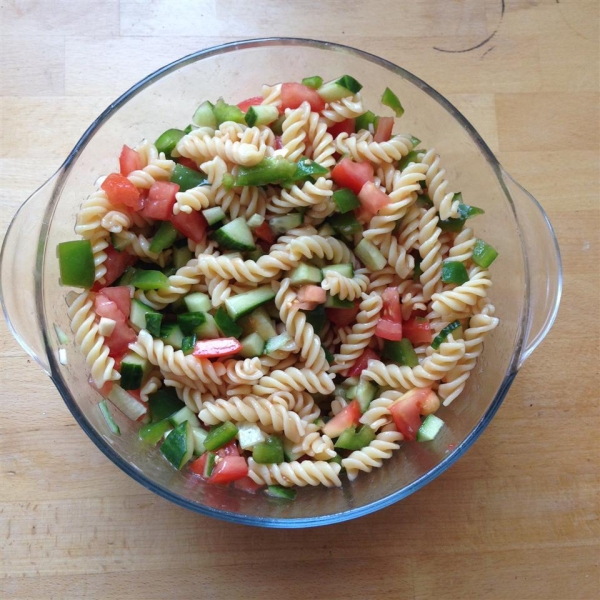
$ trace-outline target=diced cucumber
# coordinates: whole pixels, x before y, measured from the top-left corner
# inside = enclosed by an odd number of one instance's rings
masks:
[[[151,366],[150,362],[145,358],[143,358],[134,352],[130,352],[122,358],[120,373],[121,373],[120,386],[126,390],[135,390],[140,389],[144,380],[150,372]]]
[[[196,328],[195,332],[196,336],[199,340],[211,339],[215,339],[220,337],[218,328],[212,315],[208,313],[205,313],[206,320],[205,323]]]
[[[182,341],[181,349],[184,354],[187,355],[193,352],[194,350],[197,339],[195,332],[194,334],[184,337]]]
[[[232,422],[227,421],[209,432],[204,441],[205,448],[209,451],[213,451],[218,449],[225,445],[235,438],[238,432],[237,426]]]
[[[288,332],[284,332],[268,340],[264,348],[264,354],[269,355],[282,348],[287,344],[288,344],[292,341],[292,337],[290,336]]]
[[[255,249],[251,251],[246,254],[246,258],[249,260],[257,261],[260,257],[265,255],[265,253],[262,248],[258,245],[257,245]]]
[[[297,490],[283,487],[278,485],[269,485],[265,491],[266,495],[276,498],[281,499],[293,501],[297,495]]]
[[[179,470],[192,458],[194,447],[194,438],[192,432],[192,427],[188,421],[184,421],[172,430],[159,449],[163,455],[173,466]]]
[[[172,423],[167,419],[149,424],[143,427],[139,431],[139,436],[140,440],[155,446],[164,436],[168,432],[172,429]]]
[[[327,276],[326,275],[328,271],[334,271],[345,277],[350,278],[354,278],[354,270],[352,264],[346,263],[347,264],[332,265],[328,265],[323,268],[323,276]]]
[[[206,294],[199,292],[195,292],[184,296],[184,301],[188,311],[191,312],[209,312],[212,308],[210,297]]]
[[[203,454],[206,450],[204,442],[208,434],[207,430],[197,427],[192,427],[192,433],[194,440],[194,450],[193,452],[195,456],[199,456]]]
[[[208,208],[202,211],[202,213],[208,223],[209,226],[213,225],[223,220],[226,216],[226,215],[222,208],[218,206]]]
[[[150,313],[149,311],[145,316],[145,327],[148,332],[154,337],[160,337],[160,332],[163,318],[162,314]]]
[[[324,305],[320,304],[314,309],[310,311],[305,312],[307,323],[313,326],[314,332],[318,335],[320,335],[327,321],[327,318]]]
[[[138,330],[146,328],[146,314],[152,314],[162,316],[161,314],[145,304],[134,298],[131,300],[130,319],[131,322]]]
[[[424,442],[433,440],[445,424],[443,420],[433,414],[429,414],[424,420],[417,433],[416,441],[420,442]]]
[[[192,258],[192,252],[188,247],[186,242],[186,246],[176,247],[173,250],[173,266],[177,269],[179,269],[186,265]]]
[[[355,249],[356,256],[362,261],[364,265],[372,271],[375,271],[383,269],[387,263],[386,259],[375,245],[364,237],[357,245]]]
[[[150,252],[159,253],[167,248],[171,247],[177,238],[178,232],[170,221],[163,221],[160,225],[153,238],[150,245]]]
[[[257,333],[265,342],[278,334],[270,317],[264,307],[259,307],[250,314],[239,320],[239,324],[242,328],[245,335],[249,335],[252,333]]]
[[[175,428],[176,426],[185,421],[189,421],[193,427],[200,427],[200,423],[197,417],[189,407],[185,406],[170,416],[169,420]]]
[[[183,333],[180,328],[176,323],[169,323],[167,324],[163,323],[161,329],[161,333],[160,338],[167,344],[172,346],[176,349],[181,349],[182,343],[184,337]]]
[[[336,296],[331,295],[328,293],[326,302],[324,303],[325,308],[354,308],[354,303],[348,299],[343,300]]]
[[[215,314],[214,318],[216,325],[224,337],[234,337],[238,339],[243,334],[243,329],[237,324],[231,318],[223,307],[219,307]]]
[[[316,267],[303,263],[301,263],[290,272],[290,283],[293,285],[318,284],[322,282],[323,276],[320,270]]]
[[[191,312],[178,315],[178,324],[185,336],[196,335],[198,339],[213,339],[219,337],[219,332],[212,315],[206,312]]]
[[[148,404],[153,423],[165,420],[185,406],[182,400],[179,399],[174,388],[170,387],[164,387],[149,395]]]
[[[362,89],[362,85],[352,77],[348,75],[345,75],[340,78],[323,84],[317,91],[320,96],[327,102],[330,103],[358,93]]]
[[[252,457],[257,464],[279,464],[284,462],[284,453],[282,441],[278,436],[269,436],[264,442],[260,442],[253,446],[252,453]]]
[[[217,120],[214,113],[214,105],[209,101],[204,101],[197,108],[192,118],[192,122],[199,127],[208,127],[213,129],[217,129]]]
[[[248,226],[252,229],[259,227],[264,223],[265,218],[261,214],[255,213],[249,218],[247,222]]]
[[[418,366],[418,357],[410,341],[406,337],[403,340],[397,341],[384,340],[384,345],[382,355],[383,358],[390,360],[404,366],[407,366],[412,368]]]
[[[263,304],[275,298],[276,293],[269,284],[244,293],[236,295],[226,299],[225,303],[228,313],[232,319],[236,320],[245,315],[251,312]]]
[[[375,398],[379,390],[377,385],[369,381],[361,379],[356,389],[356,397],[363,413],[367,410],[370,404]]]
[[[214,469],[216,463],[216,459],[217,455],[212,452],[207,452],[206,462],[204,467],[203,478],[208,479],[211,475]]]
[[[116,435],[120,435],[120,429],[115,421],[105,400],[101,400],[98,405],[101,412],[111,432]]]
[[[257,356],[261,356],[264,352],[265,346],[264,340],[257,333],[253,333],[240,340],[242,348],[238,354],[244,358],[252,358]]]
[[[108,398],[112,403],[115,406],[129,418],[134,421],[145,415],[148,412],[146,406],[131,395],[120,386],[116,384],[114,384]]]
[[[279,111],[277,107],[270,105],[258,105],[256,106],[250,106],[245,116],[245,120],[249,127],[268,125],[276,120],[279,116]]]
[[[494,249],[491,245],[480,239],[477,239],[473,250],[472,259],[474,263],[481,267],[486,269],[494,262],[498,255],[498,251]]]
[[[336,233],[329,223],[325,222],[319,227],[318,231],[318,235],[322,236],[323,237],[332,236]]]
[[[112,244],[114,248],[120,252],[129,246],[132,242],[132,237],[121,233],[110,233],[111,244]]]
[[[243,217],[239,217],[220,228],[213,233],[214,239],[222,246],[234,250],[247,251],[254,250],[255,246],[253,235],[246,221]]]
[[[363,425],[357,431],[354,426],[353,426],[343,431],[336,442],[334,447],[346,450],[355,451],[360,450],[370,444],[375,438],[375,433],[369,425]]]
[[[250,450],[257,444],[263,442],[266,438],[264,433],[256,423],[239,423],[238,428],[237,439],[242,450]]]
[[[335,214],[328,220],[334,231],[337,235],[341,236],[344,240],[352,242],[356,234],[363,231],[363,227],[352,212],[348,212],[343,214],[339,213]]]
[[[289,213],[282,216],[272,217],[269,221],[269,225],[275,234],[282,234],[301,225],[303,221],[303,215],[299,213]]]
[[[169,279],[165,274],[157,270],[147,270],[137,269],[135,272],[131,280],[131,285],[138,289],[141,289],[145,291],[152,290],[165,289],[169,287]]]
[[[460,320],[455,320],[441,330],[439,334],[434,338],[431,345],[434,350],[437,350],[446,340],[449,334],[450,334],[461,327],[461,324]]]

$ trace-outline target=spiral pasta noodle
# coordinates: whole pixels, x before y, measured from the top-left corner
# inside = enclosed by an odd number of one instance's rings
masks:
[[[402,435],[396,431],[387,431],[378,434],[375,439],[366,447],[361,450],[352,452],[347,458],[342,459],[342,465],[346,470],[350,481],[354,480],[357,476],[359,471],[369,472],[374,468],[378,468],[382,466],[384,460],[391,458],[393,451],[399,449],[400,446],[396,442],[402,439]]]
[[[327,131],[327,123],[322,119],[318,113],[311,112],[308,121],[307,142],[306,154],[315,162],[325,168],[329,168],[335,165],[336,161],[333,155],[335,154],[335,146],[333,142],[333,136]]]
[[[280,485],[284,487],[289,487],[295,485],[300,487],[322,485],[329,487],[341,487],[341,481],[338,476],[341,469],[340,464],[323,461],[305,461],[301,462],[295,461],[279,464],[257,464],[251,457],[248,461],[249,471],[248,475],[254,482],[260,485]]]
[[[428,194],[440,216],[441,221],[450,218],[455,218],[458,213],[457,211],[459,202],[454,200],[454,194],[448,191],[448,183],[445,177],[445,170],[440,167],[440,158],[434,149],[430,149],[422,158],[422,163],[427,166],[426,181],[428,190]]]
[[[285,157],[290,160],[297,161],[304,152],[306,147],[305,141],[307,134],[307,126],[310,115],[310,106],[307,102],[303,102],[297,109],[286,109],[285,114],[285,119],[282,124],[282,144]]]
[[[421,219],[419,225],[419,252],[422,259],[420,281],[423,286],[423,297],[427,302],[441,287],[441,272],[442,262],[441,245],[439,238],[441,231],[438,225],[439,220],[436,214],[436,209],[433,207],[424,214]]]
[[[413,142],[410,137],[402,134],[395,136],[388,141],[384,142],[378,142],[372,141],[372,136],[341,133],[337,137],[335,141],[336,150],[341,154],[347,154],[355,161],[370,161],[375,164],[388,163],[399,160],[408,154],[413,148]]]
[[[253,393],[259,396],[267,396],[274,393],[287,390],[304,391],[311,393],[329,394],[333,392],[335,386],[333,382],[333,376],[324,371],[316,373],[306,368],[289,367],[285,369],[271,371],[269,375],[262,377],[253,387]]]
[[[367,274],[367,269],[361,269],[357,271],[352,278],[347,277],[336,271],[332,271],[324,268],[324,278],[321,284],[322,288],[328,291],[333,295],[337,296],[342,300],[353,300],[366,291],[369,284],[369,278]]]
[[[322,118],[324,122],[328,127],[332,125],[349,119],[353,119],[361,115],[366,112],[363,103],[362,97],[359,93],[354,96],[345,98],[329,103],[322,112]]]
[[[488,271],[479,267],[474,267],[471,271],[469,281],[451,290],[432,295],[432,307],[435,312],[442,316],[446,316],[463,313],[476,304],[478,300],[486,296],[487,290],[492,284]]]

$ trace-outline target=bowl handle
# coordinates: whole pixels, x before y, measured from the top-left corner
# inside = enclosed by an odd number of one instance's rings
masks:
[[[45,348],[40,317],[41,301],[40,286],[45,245],[42,240],[47,228],[46,209],[52,197],[59,173],[56,173],[23,203],[13,218],[6,233],[0,256],[0,299],[6,320],[13,334],[24,349],[31,355],[47,374],[51,374]]]
[[[503,179],[513,200],[519,223],[526,260],[526,267],[528,271],[529,291],[529,301],[524,344],[519,361],[519,368],[543,340],[555,321],[559,307],[562,289],[562,269],[560,251],[555,233],[546,213],[534,197],[522,187],[507,173],[503,171]]]

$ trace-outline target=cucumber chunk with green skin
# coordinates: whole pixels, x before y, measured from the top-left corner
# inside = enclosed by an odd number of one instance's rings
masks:
[[[354,78],[348,75],[344,75],[338,79],[329,82],[322,85],[316,92],[327,102],[330,103],[358,93],[362,89],[362,85]]]
[[[245,121],[249,127],[269,125],[271,123],[277,120],[279,116],[279,111],[277,107],[270,105],[260,105],[256,106],[250,106],[245,116]]]
[[[270,436],[263,442],[261,442],[253,446],[252,452],[252,456],[255,462],[259,464],[279,464],[284,462],[284,454],[283,445],[281,439],[275,436]]]
[[[252,333],[257,333],[265,342],[278,334],[270,317],[264,307],[259,307],[250,314],[239,320],[239,324],[242,328],[245,335],[249,335]]]
[[[386,88],[381,99],[381,103],[385,106],[391,108],[394,112],[396,117],[401,117],[404,113],[404,109],[399,99],[395,93],[387,87]]]
[[[346,299],[343,300],[336,296],[331,295],[328,293],[326,301],[324,305],[325,308],[343,308],[345,309],[354,307],[354,302]]]
[[[182,339],[181,349],[184,354],[187,355],[193,352],[197,339],[195,332],[194,334],[186,336]]]
[[[319,336],[323,330],[328,319],[327,318],[324,305],[320,304],[314,309],[310,311],[306,311],[304,314],[306,315],[306,320],[313,328],[314,332]]]
[[[284,332],[268,340],[264,347],[264,354],[269,355],[279,350],[292,341],[291,337],[288,332]]]
[[[290,272],[290,284],[297,286],[309,284],[320,284],[323,278],[321,270],[316,267],[303,263],[301,263]]]
[[[469,280],[469,276],[465,265],[459,261],[445,261],[442,266],[442,282],[447,283],[451,283],[461,285]]]
[[[204,174],[184,166],[180,164],[176,164],[171,174],[170,181],[179,185],[180,187],[180,193],[202,185],[209,185],[208,179]]]
[[[136,421],[147,413],[147,407],[131,395],[119,385],[114,384],[110,393],[107,399],[130,419]]]
[[[177,269],[184,267],[193,257],[191,250],[186,245],[185,247],[175,248],[173,250],[173,266]]]
[[[167,276],[160,271],[154,270],[143,270],[137,269],[132,278],[131,283],[134,287],[145,291],[152,290],[165,289],[169,287],[169,280]]]
[[[238,432],[238,429],[234,423],[230,422],[226,422],[209,432],[204,441],[205,448],[209,451],[213,451],[218,449],[225,445],[235,438]]]
[[[107,404],[106,400],[101,400],[98,405],[101,412],[111,432],[116,435],[120,435],[120,429],[117,424],[113,417]]]
[[[148,332],[154,337],[160,337],[160,334],[163,316],[162,314],[156,313],[147,312],[145,315],[145,327]]]
[[[301,225],[303,221],[303,216],[299,213],[288,213],[287,215],[272,217],[269,221],[269,225],[275,234],[282,234]]]
[[[152,239],[149,250],[152,252],[159,253],[165,249],[171,247],[177,238],[178,232],[172,224],[168,221],[163,221]]]
[[[362,130],[370,131],[370,125],[372,125],[375,130],[377,123],[379,117],[370,110],[355,118],[355,132],[357,133]]]
[[[380,390],[377,385],[369,381],[361,379],[356,389],[356,398],[361,408],[362,413],[366,412],[370,404],[375,398]]]
[[[144,380],[150,372],[151,365],[147,359],[143,358],[134,352],[130,352],[122,358],[120,373],[121,373],[120,386],[126,390],[135,390],[140,389]]]
[[[192,433],[194,440],[194,448],[193,453],[195,456],[199,456],[203,454],[206,450],[204,442],[208,434],[209,433],[200,427],[192,427]]]
[[[172,430],[160,447],[160,451],[163,455],[173,466],[179,470],[192,458],[194,447],[194,439],[191,425],[188,421],[184,421]]]
[[[216,453],[210,452],[205,453],[207,456],[204,468],[203,476],[206,480],[210,477],[213,471],[216,464],[216,460],[217,456]]]
[[[155,143],[156,148],[159,153],[164,152],[165,156],[170,160],[171,155],[180,139],[185,135],[185,131],[178,129],[168,129],[159,136]]]
[[[186,336],[194,334],[197,328],[205,324],[207,320],[206,313],[202,312],[190,312],[177,315],[177,321],[182,333]]]
[[[217,127],[223,123],[228,121],[232,121],[236,123],[245,124],[244,114],[240,108],[234,105],[230,105],[224,102],[222,98],[221,98],[214,104],[213,112],[217,122]]]
[[[74,240],[76,241],[60,242],[57,247],[57,253],[59,262],[61,285],[85,288],[91,288],[95,280],[95,267],[91,243],[89,240]]]
[[[148,405],[151,417],[153,422],[157,422],[165,420],[185,406],[184,402],[179,399],[174,388],[170,387],[164,387],[151,394],[148,396]]]
[[[343,214],[338,213],[329,218],[328,221],[336,233],[341,236],[344,240],[352,242],[354,238],[355,234],[362,232],[363,228],[359,221],[356,218],[353,213],[348,212]]]
[[[206,294],[199,292],[188,294],[184,297],[184,302],[189,312],[209,312],[212,308],[210,297]]]
[[[264,223],[265,217],[257,213],[255,213],[249,218],[247,222],[248,226],[252,229],[254,229],[261,226]]]
[[[213,234],[214,239],[218,242],[220,246],[234,250],[246,251],[255,250],[255,245],[252,232],[248,226],[246,220],[242,217],[238,217],[229,223],[216,230]]]
[[[409,339],[404,338],[403,340],[397,341],[384,340],[382,355],[384,359],[390,360],[404,366],[413,367],[418,366],[418,358]]]
[[[374,432],[369,425],[363,425],[358,430],[353,426],[343,431],[333,447],[346,450],[355,451],[360,450],[370,444],[376,437]]]
[[[318,76],[313,76],[302,79],[301,83],[307,87],[317,90],[323,85],[323,81],[322,77]]]
[[[225,302],[226,308],[229,315],[232,319],[236,320],[245,315],[251,312],[263,304],[275,298],[276,293],[269,284],[250,291],[230,297]]]
[[[240,447],[243,450],[250,450],[257,444],[265,441],[266,437],[264,433],[256,423],[240,423],[238,426],[238,431],[237,436]]]
[[[431,345],[434,350],[438,350],[442,343],[444,343],[449,335],[453,332],[461,327],[461,322],[458,320],[456,320],[451,323],[442,329],[438,335],[434,338]]]
[[[154,446],[163,438],[165,434],[173,428],[171,422],[167,419],[149,424],[143,427],[139,431],[139,439]]]
[[[297,490],[276,485],[269,485],[265,491],[265,494],[271,497],[281,499],[292,501],[296,499],[297,495]]]
[[[176,349],[181,349],[182,344],[184,336],[179,326],[175,323],[163,323],[161,327],[161,333],[160,338],[167,344],[172,346]]]
[[[322,270],[324,278],[325,276],[326,278],[327,272],[332,271],[338,273],[343,276],[349,278],[354,278],[354,270],[352,264],[348,263],[344,264],[334,265],[329,265],[325,266]]]
[[[360,206],[360,202],[357,196],[350,190],[346,188],[343,188],[338,190],[333,193],[332,198],[341,213],[346,213]]]
[[[216,325],[223,335],[225,337],[235,337],[237,340],[243,334],[243,330],[228,314],[222,306],[215,312],[214,318]]]
[[[445,424],[443,420],[433,414],[429,414],[424,420],[417,433],[416,441],[421,442],[431,441],[434,439]]]
[[[482,268],[487,268],[494,262],[498,255],[498,252],[490,245],[481,239],[477,239],[473,251],[472,259],[475,264]]]
[[[209,101],[204,101],[197,108],[192,118],[192,122],[199,127],[208,127],[212,129],[217,129],[217,120],[214,113],[214,105]]]
[[[355,253],[356,255],[366,267],[373,271],[381,270],[387,265],[387,261],[376,246],[366,238],[363,238],[357,245],[355,248]]]
[[[183,422],[188,421],[194,427],[200,427],[200,423],[198,419],[189,407],[185,406],[179,410],[171,415],[169,419],[173,426],[177,426]]]
[[[241,339],[240,341],[242,348],[238,354],[244,358],[252,358],[257,356],[261,356],[264,352],[265,346],[265,342],[258,333],[252,333],[251,334]]]
[[[224,220],[226,216],[225,212],[223,211],[221,207],[216,206],[214,207],[208,208],[202,211],[202,213],[206,220],[209,226],[211,226],[219,222]]]

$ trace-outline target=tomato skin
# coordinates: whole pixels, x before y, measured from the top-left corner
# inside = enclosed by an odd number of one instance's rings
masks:
[[[108,318],[117,321],[124,321],[125,317],[123,313],[118,308],[115,302],[101,293],[98,293],[94,300],[94,311],[98,317]]]
[[[226,456],[217,462],[208,480],[209,483],[216,484],[228,484],[232,482],[248,476],[248,466],[246,460],[240,456]]]
[[[261,105],[264,100],[262,96],[257,96],[246,99],[236,105],[244,112],[247,112],[250,106],[254,106]]]
[[[391,321],[380,317],[376,326],[375,335],[380,338],[392,341],[398,341],[402,340],[402,323]]]
[[[390,197],[371,181],[367,181],[363,186],[359,192],[358,195],[362,207],[374,215],[383,207],[390,203]]]
[[[319,304],[325,303],[327,298],[326,291],[322,287],[315,285],[305,285],[298,289],[297,300],[301,303],[305,302]]]
[[[194,211],[189,214],[181,212],[177,215],[171,215],[169,219],[173,225],[180,233],[198,243],[202,242],[204,238],[208,224],[205,218],[200,212]]]
[[[369,360],[380,360],[380,357],[372,350],[367,348],[359,357],[348,371],[347,377],[352,377],[359,376],[363,370],[367,368]]]
[[[431,391],[431,387],[426,388],[416,388],[411,390],[402,396],[390,406],[389,410],[393,417],[396,428],[404,437],[408,441],[414,441],[421,425],[420,412]]]
[[[158,220],[165,221],[169,220],[173,213],[173,209],[176,199],[176,194],[179,190],[179,185],[171,182],[157,181],[152,186],[149,191],[147,199],[145,200],[143,208],[140,210],[140,214],[145,217]]]
[[[267,221],[263,221],[263,223],[258,227],[254,229],[254,232],[258,238],[272,245],[275,241],[275,235],[273,231],[270,227]]]
[[[356,301],[353,308],[327,308],[325,309],[327,317],[331,322],[340,327],[341,327],[353,324],[359,311],[359,302]]]
[[[401,323],[402,319],[402,315],[398,287],[387,287],[382,294],[383,303],[382,314],[382,318],[398,323]]]
[[[109,348],[109,356],[114,357],[121,356],[129,351],[129,345],[137,340],[137,335],[133,329],[123,320],[122,321],[118,321],[112,334],[105,339],[106,344]]]
[[[199,476],[204,480],[204,472],[208,456],[208,452],[204,452],[200,457],[193,461],[188,465],[191,472]]]
[[[403,322],[403,336],[411,341],[413,345],[425,343],[431,344],[433,338],[433,333],[431,330],[429,322],[424,320],[422,321],[417,321],[417,317],[412,318]]]
[[[138,211],[141,207],[140,195],[139,191],[129,179],[119,173],[110,173],[100,186],[106,192],[109,202],[115,206],[124,205],[130,207]]]
[[[143,162],[139,153],[124,144],[119,158],[120,172],[123,176],[128,176],[133,171],[142,169]]]
[[[200,172],[200,170],[198,166],[192,159],[185,157],[177,157],[177,162],[183,166],[189,168],[198,172]]]
[[[101,293],[103,295],[114,302],[119,310],[124,316],[125,319],[128,319],[130,314],[131,302],[129,286],[118,286],[116,287],[108,287],[103,289]]]
[[[236,442],[233,440],[220,448],[216,452],[216,454],[221,457],[230,456],[241,456]]]
[[[228,338],[222,338],[203,340],[197,341],[192,355],[201,358],[214,358],[230,356],[237,353],[242,349],[242,344],[235,338],[232,337]]]
[[[325,107],[325,102],[316,91],[301,84],[297,83],[283,83],[281,87],[281,110],[288,108],[294,109],[299,107],[305,101],[309,103],[313,112],[321,112]]]
[[[323,428],[323,434],[333,438],[337,437],[346,429],[353,425],[357,425],[362,414],[361,412],[360,405],[357,400],[354,400],[349,404],[326,424]]]
[[[332,125],[328,128],[328,132],[332,135],[334,139],[343,132],[349,135],[353,134],[355,131],[355,119],[347,119],[340,122],[336,123]]]
[[[107,260],[103,263],[106,269],[106,272],[104,276],[105,282],[104,286],[109,286],[121,276],[128,267],[133,265],[137,261],[137,257],[128,253],[125,251],[121,252],[117,251],[114,247],[109,245],[104,251],[107,256]]]
[[[283,147],[282,136],[275,136],[274,143],[274,147],[276,150],[284,148]]]
[[[342,187],[352,190],[355,194],[359,194],[364,185],[368,182],[372,182],[374,178],[374,170],[372,165],[367,162],[354,162],[346,157],[341,160],[334,168],[331,172],[331,176],[335,183]]]
[[[374,136],[374,142],[380,143],[382,142],[389,141],[392,135],[392,131],[394,126],[394,117],[380,117],[378,121]]]
[[[236,480],[233,485],[237,489],[251,494],[255,494],[265,486],[256,483],[248,476],[241,479]]]

